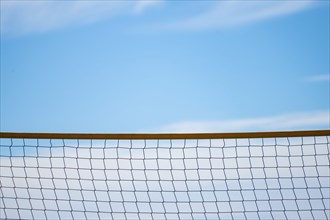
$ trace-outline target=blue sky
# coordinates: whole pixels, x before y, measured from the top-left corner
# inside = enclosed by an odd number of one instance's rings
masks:
[[[108,1],[1,1],[1,131],[44,132],[214,132],[310,129],[329,129],[330,116],[329,47],[329,1]]]

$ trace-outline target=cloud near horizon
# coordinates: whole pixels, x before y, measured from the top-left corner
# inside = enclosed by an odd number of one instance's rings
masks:
[[[160,130],[162,132],[189,133],[190,132],[231,132],[254,131],[265,131],[288,130],[322,129],[326,128],[329,129],[330,123],[330,111],[312,111],[310,112],[302,112],[278,115],[266,117],[247,118],[228,120],[202,121],[191,121],[179,122],[163,126]]]
[[[330,80],[330,73],[328,74],[316,75],[305,78],[306,81],[309,82],[329,82]]]

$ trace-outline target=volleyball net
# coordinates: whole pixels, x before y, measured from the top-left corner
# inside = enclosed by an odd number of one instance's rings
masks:
[[[162,219],[319,219],[330,219],[330,171],[329,167],[330,153],[330,130],[314,131],[207,134],[42,134],[20,133],[1,133],[0,160],[0,219]]]

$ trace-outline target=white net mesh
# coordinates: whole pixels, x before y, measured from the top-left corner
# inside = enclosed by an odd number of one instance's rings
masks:
[[[23,139],[1,138],[1,160],[0,219],[7,219],[215,219],[329,219],[330,196],[329,143],[329,136],[278,138],[186,140],[75,140],[53,139]]]

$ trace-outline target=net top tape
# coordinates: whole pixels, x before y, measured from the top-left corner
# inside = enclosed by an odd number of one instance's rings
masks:
[[[113,133],[109,134],[103,133],[41,133],[26,133],[4,132],[0,132],[0,138],[6,138],[29,139],[99,139],[103,140],[107,139],[128,140],[147,140],[176,139],[228,139],[251,138],[278,138],[297,137],[320,136],[330,136],[330,130],[306,130],[302,131],[287,131],[265,132],[252,132],[230,133]]]

